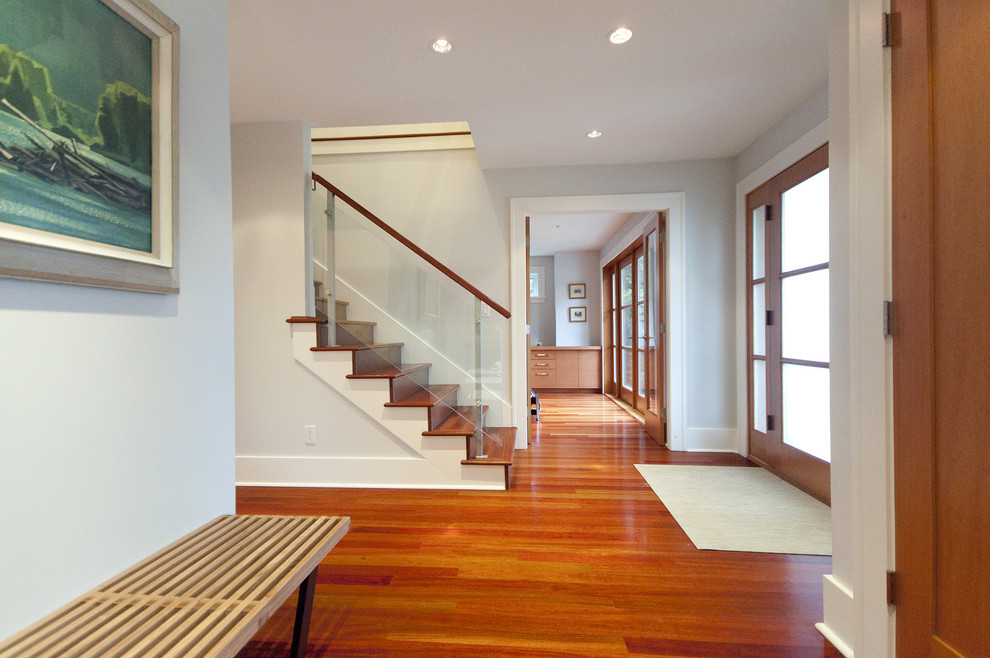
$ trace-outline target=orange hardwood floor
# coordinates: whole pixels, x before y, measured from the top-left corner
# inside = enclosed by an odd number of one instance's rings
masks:
[[[755,656],[840,657],[813,627],[822,617],[822,575],[832,570],[828,557],[697,551],[634,467],[634,463],[748,464],[742,457],[723,454],[673,453],[658,446],[638,423],[601,395],[542,394],[542,419],[529,450],[515,451],[510,490],[493,492],[241,487],[236,494],[239,513],[350,515],[353,527],[320,567],[310,631],[309,655],[324,656]],[[238,656],[248,658],[288,655],[295,601],[289,600]]]

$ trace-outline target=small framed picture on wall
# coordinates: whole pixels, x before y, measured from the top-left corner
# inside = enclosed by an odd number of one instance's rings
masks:
[[[586,283],[571,283],[568,287],[569,298],[574,299],[582,299],[586,297]]]
[[[569,307],[569,322],[587,322],[586,313],[586,307]]]

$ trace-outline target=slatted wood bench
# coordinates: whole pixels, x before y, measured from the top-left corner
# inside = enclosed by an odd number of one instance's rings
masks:
[[[291,656],[304,656],[318,565],[349,529],[349,517],[308,517],[235,515],[221,516],[0,644],[0,658],[47,656],[63,658],[81,656],[201,657],[234,656],[297,587],[299,591]]]

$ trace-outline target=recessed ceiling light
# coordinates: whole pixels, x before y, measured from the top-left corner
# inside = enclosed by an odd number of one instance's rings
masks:
[[[587,137],[591,139],[595,139],[601,136],[602,135],[601,131],[595,130],[593,130],[587,133]]]
[[[619,27],[610,33],[609,37],[609,41],[614,44],[623,44],[631,39],[632,31],[625,27]]]
[[[440,54],[445,54],[450,52],[452,48],[450,42],[445,39],[438,39],[432,43],[432,49],[436,52]]]

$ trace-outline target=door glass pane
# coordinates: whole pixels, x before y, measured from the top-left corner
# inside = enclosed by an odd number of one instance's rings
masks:
[[[765,217],[766,206],[760,206],[752,211],[752,279],[759,279],[765,277],[765,226],[766,222]]]
[[[655,287],[651,293],[647,305],[647,330],[644,335],[650,336],[645,342],[646,350],[646,360],[650,367],[648,368],[647,409],[655,414],[657,410],[656,395],[656,356],[655,347],[657,338],[656,305],[658,297]],[[657,269],[658,265],[657,256],[657,231],[651,231],[646,238],[646,243],[648,270],[647,279],[654,287],[659,280]]]
[[[646,304],[637,304],[637,318],[638,336],[640,339],[640,347],[646,346],[642,339],[647,335],[646,318]]]
[[[622,386],[627,389],[632,390],[633,386],[633,353],[631,349],[622,349]]]
[[[650,366],[648,369],[648,409],[656,414],[658,408],[657,397],[657,381],[656,350],[651,340],[650,345],[647,351],[647,359]]]
[[[633,298],[633,293],[632,289],[633,281],[633,277],[632,262],[621,268],[620,275],[621,286],[620,293],[620,305],[627,305],[632,304]]]
[[[783,440],[786,444],[830,463],[829,372],[827,368],[813,367],[790,364],[782,364],[783,426]]]
[[[636,258],[637,274],[637,302],[641,302],[645,300],[646,294],[645,257],[642,254]]]
[[[621,309],[621,345],[625,347],[632,347],[633,345],[632,341],[633,329],[632,314],[633,310],[631,306]]]
[[[753,360],[753,401],[754,427],[758,432],[766,433],[767,429],[766,424],[767,417],[766,394],[766,362],[762,360]]]
[[[638,379],[638,393],[641,397],[646,395],[646,382],[647,376],[645,358],[645,351],[638,351],[638,368],[639,366],[637,381]]]
[[[785,272],[827,262],[829,257],[829,174],[827,169],[782,193],[781,253],[781,271]]]
[[[781,324],[782,340],[782,357],[787,358],[825,362],[829,362],[829,270],[822,270],[804,274],[782,278],[782,299]]]
[[[761,283],[752,286],[752,303],[753,307],[752,311],[753,353],[754,356],[766,356],[766,316],[765,293],[765,284]]]

